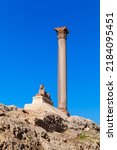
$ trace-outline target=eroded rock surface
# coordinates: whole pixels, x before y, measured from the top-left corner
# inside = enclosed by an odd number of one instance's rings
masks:
[[[99,126],[90,120],[76,116],[67,117],[66,119],[62,118],[62,116],[53,113],[49,113],[45,111],[31,111],[18,108],[14,106],[7,106],[0,104],[0,150],[99,150],[100,148],[100,143],[99,134],[100,130]]]

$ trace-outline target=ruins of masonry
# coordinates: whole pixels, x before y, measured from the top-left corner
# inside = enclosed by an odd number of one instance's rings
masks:
[[[31,104],[25,104],[24,109],[28,110],[32,110],[36,111],[45,112],[54,113],[58,115],[59,114],[62,118],[66,119],[67,117],[65,114],[58,109],[53,106],[53,103],[50,97],[50,94],[45,91],[45,89],[44,85],[40,85],[39,92],[31,99],[33,99]]]
[[[54,29],[57,33],[58,41],[58,109],[53,106],[53,103],[50,97],[49,93],[46,92],[45,89],[44,85],[40,85],[40,88],[38,94],[36,94],[33,98],[32,104],[25,104],[24,108],[27,109],[34,110],[38,110],[42,108],[44,105],[44,107],[49,109],[53,112],[57,113],[61,113],[65,115],[66,116],[70,116],[70,115],[67,110],[67,88],[66,65],[66,42],[67,34],[69,33],[67,27],[59,27]]]

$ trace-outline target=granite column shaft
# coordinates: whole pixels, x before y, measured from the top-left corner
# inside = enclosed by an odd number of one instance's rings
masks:
[[[66,39],[68,31],[66,27],[61,27],[59,28],[55,28],[56,32],[57,30],[58,38],[58,109],[59,109],[67,115],[68,115],[67,108],[67,73],[66,58]]]

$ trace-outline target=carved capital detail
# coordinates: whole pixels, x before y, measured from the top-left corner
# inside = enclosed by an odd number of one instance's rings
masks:
[[[61,27],[55,28],[56,33],[57,31],[58,39],[62,38],[66,39],[67,35],[69,32],[66,26],[65,27]]]

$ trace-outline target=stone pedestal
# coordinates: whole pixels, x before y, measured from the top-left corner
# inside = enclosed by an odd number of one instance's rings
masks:
[[[55,28],[56,33],[57,31],[58,41],[58,109],[59,109],[67,115],[69,115],[68,111],[67,110],[67,82],[66,78],[67,80],[66,73],[66,38],[68,33],[68,29],[65,27],[58,27],[60,28]]]
[[[39,95],[37,95],[33,97],[32,105],[33,104],[46,103],[51,104],[49,105],[53,105],[53,101],[52,103],[51,99],[49,99],[46,97]]]

